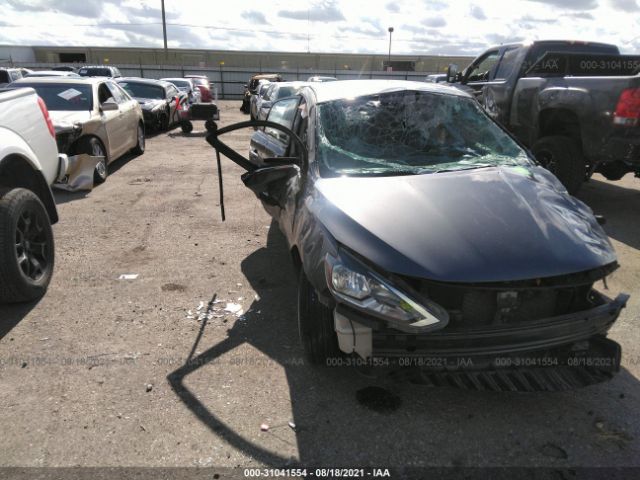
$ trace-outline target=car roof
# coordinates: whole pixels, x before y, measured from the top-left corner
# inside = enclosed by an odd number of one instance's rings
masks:
[[[170,82],[162,80],[155,79],[151,79],[136,77],[120,77],[115,80],[118,83],[140,83],[144,84],[153,85],[170,86],[168,85],[174,86]]]
[[[281,74],[258,74],[251,77],[253,79],[258,79],[256,80],[263,79],[277,78],[281,77]]]
[[[335,100],[353,98],[378,94],[385,93],[405,91],[420,91],[472,98],[469,94],[453,87],[440,84],[399,80],[339,80],[331,82],[315,82],[306,84],[307,88],[311,89],[315,94],[317,103],[321,103]]]
[[[81,67],[79,67],[79,69],[90,68],[107,68],[111,69],[116,68],[118,68],[110,65],[85,65]]]
[[[69,76],[78,75],[74,72],[57,70],[39,70],[35,71],[32,71],[27,74],[48,74],[60,76]],[[76,78],[78,77],[73,77]]]
[[[309,84],[309,82],[303,81],[291,81],[287,82],[272,82],[276,87],[274,88],[293,87],[301,87],[305,86]]]
[[[186,81],[192,80],[189,78],[175,77],[171,77],[169,78],[162,78],[158,80],[163,81],[165,81],[169,82],[177,80]]]
[[[17,80],[13,83],[19,84],[20,83],[41,83],[45,84],[49,83],[54,84],[58,83],[79,84],[95,84],[109,80],[111,80],[105,77],[80,77],[58,76],[52,76],[48,77],[28,77]]]

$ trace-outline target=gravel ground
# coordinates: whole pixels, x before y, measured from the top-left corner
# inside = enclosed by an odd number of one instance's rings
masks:
[[[607,230],[619,256],[621,267],[609,280],[610,293],[627,292],[633,296],[610,335],[623,346],[623,371],[612,381],[575,392],[524,394],[471,392],[370,379],[350,369],[314,369],[302,362],[296,322],[296,283],[282,237],[254,197],[240,184],[240,168],[223,158],[227,221],[220,221],[214,151],[205,143],[203,122],[196,122],[194,133],[184,136],[178,129],[148,139],[147,150],[142,157],[122,159],[112,165],[108,181],[89,193],[56,193],[61,222],[55,226],[57,257],[56,273],[47,295],[37,304],[0,307],[0,466],[252,466],[294,463],[331,465],[546,466],[640,466],[639,378],[640,344],[637,323],[640,318],[640,181],[629,175],[617,183],[597,177],[585,186],[580,197],[608,219]],[[372,411],[358,402],[355,392],[371,385],[390,388],[400,399],[399,407],[389,414]],[[221,102],[222,126],[244,119],[236,102]],[[217,315],[227,301],[242,305],[244,315]],[[231,145],[248,146],[249,131],[233,134]],[[136,280],[118,280],[121,274],[138,274]],[[198,315],[207,311],[216,314],[199,322]]]

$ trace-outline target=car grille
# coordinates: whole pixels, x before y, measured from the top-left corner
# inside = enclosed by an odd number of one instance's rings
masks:
[[[592,294],[592,284],[568,287],[514,288],[497,285],[488,288],[475,286],[445,284],[423,281],[419,285],[420,292],[446,309],[450,316],[449,330],[463,329],[481,326],[511,324],[533,321],[586,310],[598,305],[598,296]]]

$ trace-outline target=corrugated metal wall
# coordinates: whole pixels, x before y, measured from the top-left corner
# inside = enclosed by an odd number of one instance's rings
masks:
[[[215,85],[220,99],[239,99],[243,97],[244,86],[253,74],[260,73],[257,69],[223,67],[213,68],[187,67],[167,65],[117,65],[123,76],[130,76],[159,79],[159,78],[182,77],[186,75],[206,75]],[[311,70],[269,69],[261,73],[280,73],[287,81],[306,80],[313,75],[332,76],[340,80],[357,79],[395,79],[419,81],[423,81],[429,72],[400,72],[333,70]],[[26,63],[21,66],[37,69],[49,69],[53,66],[66,65],[61,63]]]

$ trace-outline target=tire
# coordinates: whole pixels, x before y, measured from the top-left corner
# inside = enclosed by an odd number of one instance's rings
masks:
[[[317,365],[326,365],[328,360],[342,355],[338,347],[337,337],[334,327],[333,312],[319,301],[317,292],[307,279],[301,268],[298,289],[298,323],[300,339],[303,345],[307,359],[311,363]]]
[[[50,282],[54,268],[54,239],[49,217],[44,206],[38,197],[32,191],[21,188],[0,190],[0,303],[9,303],[31,301],[38,299],[44,295]]]
[[[632,171],[624,162],[620,161],[613,161],[615,162],[605,163],[599,166],[596,171],[600,173],[608,180],[612,181],[616,181],[621,179],[628,173]]]
[[[532,152],[536,158],[541,164],[555,175],[572,195],[576,194],[585,180],[587,171],[585,161],[579,146],[575,140],[566,136],[548,136],[540,139],[533,145]]]
[[[192,122],[188,121],[186,122],[182,122],[181,126],[182,132],[188,134],[192,132],[193,130],[193,126]]]
[[[75,149],[75,153],[83,153],[95,156],[102,156],[103,160],[97,164],[94,174],[94,183],[99,184],[104,183],[108,176],[108,162],[105,149],[100,140],[95,137],[84,137],[79,140]]]
[[[141,155],[144,153],[146,146],[145,133],[145,129],[143,124],[139,122],[137,129],[137,142],[136,146],[132,150],[132,152],[137,155]]]

